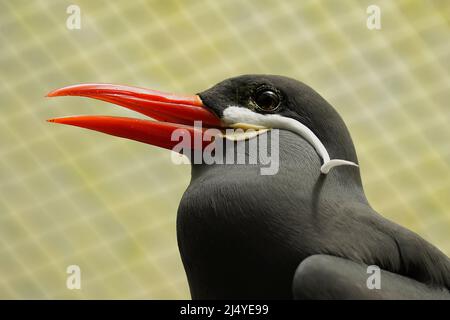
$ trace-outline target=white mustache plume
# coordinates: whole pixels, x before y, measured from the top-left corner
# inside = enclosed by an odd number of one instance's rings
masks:
[[[298,121],[291,118],[285,117],[275,114],[262,114],[256,113],[246,108],[231,106],[224,110],[223,115],[223,121],[229,125],[246,123],[269,129],[284,129],[295,133],[299,135],[309,142],[314,148],[323,161],[323,163],[320,169],[321,173],[328,174],[332,168],[339,166],[347,165],[359,167],[358,165],[351,161],[339,159],[331,159],[328,152],[323,144],[317,136],[306,126]]]

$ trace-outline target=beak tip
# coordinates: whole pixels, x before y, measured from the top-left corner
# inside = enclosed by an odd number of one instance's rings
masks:
[[[61,95],[60,93],[60,89],[55,89],[57,90],[54,90],[46,94],[45,97],[56,97]]]
[[[63,118],[49,118],[51,119],[47,119],[46,122],[53,123],[63,124],[65,122],[61,119]]]

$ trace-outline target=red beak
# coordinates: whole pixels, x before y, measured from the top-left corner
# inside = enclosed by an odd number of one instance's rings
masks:
[[[186,129],[193,137],[195,133],[202,134],[198,129],[193,127],[195,121],[201,121],[203,128],[213,127],[220,128],[222,124],[219,118],[205,107],[198,95],[178,95],[140,88],[120,85],[106,84],[80,84],[66,87],[52,91],[46,96],[50,97],[65,96],[82,96],[110,102],[119,105],[150,117],[158,121],[122,117],[102,116],[75,116],[51,119],[47,121],[76,126],[93,130],[124,138],[130,139],[165,148],[171,149],[180,142],[172,140],[172,133],[177,129]]]

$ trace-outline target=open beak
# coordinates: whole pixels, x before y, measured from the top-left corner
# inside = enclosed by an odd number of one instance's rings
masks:
[[[208,128],[223,128],[222,122],[219,117],[206,108],[198,95],[178,95],[129,86],[108,84],[81,84],[61,88],[48,93],[46,97],[69,96],[81,96],[109,102],[133,110],[156,120],[148,120],[124,117],[102,116],[74,116],[50,119],[47,121],[51,122],[75,126],[97,131],[120,137],[138,141],[168,149],[172,149],[180,141],[173,141],[172,134],[176,129],[184,129],[192,135],[197,134],[203,134],[203,130]],[[194,127],[194,121],[201,121],[202,129]],[[192,148],[205,147],[193,144]]]

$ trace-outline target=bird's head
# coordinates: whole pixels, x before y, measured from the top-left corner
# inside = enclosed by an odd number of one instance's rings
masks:
[[[350,136],[343,121],[333,107],[311,88],[301,82],[286,77],[270,75],[245,75],[225,80],[207,90],[195,95],[178,95],[129,86],[106,84],[83,84],[66,87],[50,92],[47,97],[66,96],[82,96],[110,102],[138,112],[154,119],[150,120],[120,117],[102,116],[75,116],[49,119],[53,122],[81,127],[173,150],[178,141],[173,139],[172,133],[178,129],[184,129],[193,135],[200,130],[193,124],[200,120],[202,125],[201,133],[208,128],[216,128],[223,131],[227,128],[255,129],[264,132],[268,129],[280,129],[294,132],[311,144],[322,159],[321,172],[327,174],[332,167],[343,165],[356,166],[357,159]],[[200,145],[193,144],[192,148],[203,148],[207,145],[206,141]]]

